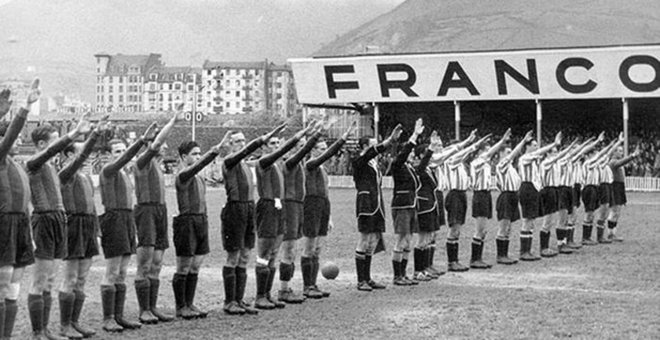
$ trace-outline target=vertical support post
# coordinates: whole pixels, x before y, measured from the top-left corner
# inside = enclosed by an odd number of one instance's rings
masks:
[[[536,112],[537,132],[537,142],[539,146],[542,146],[542,103],[537,99],[536,101],[535,99],[536,107]]]
[[[197,86],[196,81],[195,79],[195,84],[193,87],[193,103],[191,122],[192,120],[192,141],[196,141],[196,116],[197,96]]]
[[[623,123],[624,145],[624,155],[628,157],[629,141],[628,129],[629,113],[629,102],[626,98],[622,98],[623,110]]]
[[[374,138],[378,141],[380,141],[379,136],[379,129],[380,113],[379,106],[377,103],[373,103],[374,109]]]
[[[461,111],[461,106],[459,101],[454,101],[455,121],[455,138],[456,140],[460,140],[460,131]]]
[[[307,125],[308,113],[308,108],[305,104],[302,108],[302,126],[304,129]]]

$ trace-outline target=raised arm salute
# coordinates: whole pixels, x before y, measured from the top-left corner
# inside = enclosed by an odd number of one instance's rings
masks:
[[[488,269],[492,266],[482,260],[482,255],[487,231],[486,226],[487,220],[492,218],[492,199],[490,191],[492,183],[491,174],[491,160],[493,156],[503,148],[505,143],[510,139],[512,129],[508,129],[497,143],[488,149],[481,147],[482,152],[476,159],[471,162],[470,167],[471,176],[473,183],[472,212],[472,217],[476,219],[476,227],[475,234],[472,241],[472,255],[470,263],[470,268],[481,269]]]
[[[0,337],[11,338],[18,309],[18,299],[22,277],[26,266],[35,262],[34,258],[28,207],[30,198],[30,189],[28,176],[22,166],[13,159],[15,152],[15,144],[24,125],[33,103],[39,99],[40,92],[38,79],[32,83],[26,104],[21,107],[8,126],[0,122],[0,176],[0,242],[5,250],[0,258]],[[3,90],[0,94],[0,117],[2,117],[11,109],[10,90]]]
[[[252,172],[244,160],[247,156],[258,149],[267,142],[270,138],[283,130],[286,125],[281,125],[270,132],[257,138],[246,145],[245,136],[239,132],[233,133],[230,137],[231,154],[225,157],[223,164],[223,172],[227,197],[227,204],[222,208],[221,219],[222,225],[223,247],[227,253],[227,259],[222,271],[225,294],[225,300],[223,310],[229,315],[241,315],[249,311],[254,314],[254,310],[243,301],[247,276],[246,269],[251,250],[255,244],[255,208],[253,192],[254,188]]]
[[[105,123],[106,115],[91,133],[85,142],[75,142],[67,147],[62,153],[65,166],[59,171],[59,177],[62,184],[61,189],[63,201],[67,216],[67,255],[65,259],[65,273],[62,287],[59,294],[59,299],[61,310],[61,335],[69,338],[86,337],[92,336],[97,332],[80,324],[80,318],[85,298],[84,288],[87,276],[92,264],[92,258],[99,254],[97,239],[98,233],[98,220],[94,200],[94,187],[90,176],[80,171],[91,153],[101,133],[107,129],[108,124]]]
[[[176,316],[186,319],[206,317],[208,313],[195,306],[194,301],[200,268],[206,255],[210,252],[207,210],[205,194],[205,180],[197,175],[202,169],[213,161],[220,153],[222,148],[228,141],[233,132],[228,131],[220,143],[212,147],[203,156],[198,144],[193,141],[185,141],[177,148],[184,168],[176,175],[175,183],[179,215],[173,219],[173,239],[176,256],[176,272],[173,277],[172,284],[176,307]]]
[[[285,197],[284,176],[282,169],[286,166],[280,158],[297,145],[298,141],[315,126],[310,124],[307,128],[298,132],[281,145],[279,137],[275,135],[271,136],[264,147],[265,155],[255,162],[259,197],[256,207],[257,253],[255,272],[256,277],[257,293],[254,307],[262,309],[284,308],[284,303],[271,295],[276,269],[275,265],[280,246],[284,237],[284,229],[283,201]],[[247,312],[254,312],[253,310],[245,308]],[[287,272],[283,278],[288,278]],[[299,298],[294,300],[299,303]]]
[[[520,235],[520,240],[521,244],[520,251],[520,260],[527,261],[533,261],[540,260],[540,257],[532,253],[531,250],[533,240],[534,220],[538,217],[542,215],[540,190],[542,189],[542,183],[539,168],[542,157],[553,148],[561,144],[562,135],[560,131],[555,137],[554,142],[549,144],[545,147],[539,148],[538,143],[532,140],[527,143],[525,153],[519,159],[519,174],[522,181],[519,191],[519,197],[523,220]]]
[[[139,319],[142,323],[149,324],[160,321],[165,322],[173,320],[173,316],[165,314],[156,307],[160,283],[159,277],[164,251],[169,247],[167,227],[168,212],[165,202],[165,192],[164,177],[161,167],[161,159],[168,146],[166,140],[177,119],[176,113],[158,133],[144,152],[137,157],[134,170],[135,191],[137,202],[134,213],[138,240],[136,252],[137,256],[137,268],[135,282],[136,294],[139,306]]]
[[[383,204],[381,185],[382,176],[374,157],[388,149],[394,141],[398,140],[402,131],[400,123],[393,130],[391,135],[380,144],[376,144],[376,138],[364,138],[359,139],[360,154],[352,161],[353,171],[353,178],[357,190],[356,205],[356,214],[358,221],[358,229],[360,236],[355,253],[358,285],[358,290],[365,291],[370,291],[374,289],[384,289],[385,286],[372,280],[370,274],[371,259],[378,243],[382,241],[382,234],[385,230],[385,210]]]
[[[295,293],[289,286],[289,282],[293,276],[295,270],[296,244],[302,235],[304,216],[305,180],[305,169],[302,160],[315,146],[321,135],[321,131],[324,127],[320,121],[314,125],[310,123],[308,132],[310,136],[306,141],[304,137],[299,140],[296,149],[291,150],[292,155],[284,161],[283,171],[284,181],[283,221],[284,232],[281,248],[282,254],[279,267],[280,271],[280,289],[278,293],[278,299],[283,302],[290,303],[300,303],[304,301],[304,297]],[[305,297],[316,298],[322,298],[324,294],[315,288],[304,285],[303,290]],[[308,278],[310,266],[308,262],[301,263],[303,279]]]
[[[339,139],[329,148],[324,140],[317,140],[314,147],[311,151],[311,159],[305,163],[305,194],[303,208],[303,226],[302,230],[303,240],[303,249],[300,263],[303,275],[303,283],[305,288],[309,287],[308,292],[319,291],[323,297],[323,292],[317,286],[316,280],[318,275],[320,254],[325,238],[330,230],[331,223],[331,209],[328,197],[328,181],[326,171],[322,164],[331,157],[338,153],[349,137],[355,126],[354,122]]]
[[[75,128],[61,138],[55,128],[48,124],[41,125],[32,132],[31,136],[37,150],[37,154],[30,158],[26,164],[30,181],[31,199],[34,208],[32,219],[33,237],[36,247],[32,286],[28,298],[28,302],[34,334],[46,334],[46,336],[57,337],[48,330],[49,317],[52,301],[51,294],[53,279],[56,275],[56,259],[64,259],[67,255],[67,232],[66,219],[61,190],[61,183],[54,166],[50,161],[54,156],[65,148],[79,135],[90,132],[90,125],[87,120],[88,112],[81,117]],[[68,313],[66,304],[60,304],[61,313]]]
[[[108,332],[117,332],[127,329],[136,329],[141,327],[140,323],[127,320],[124,316],[124,306],[127,287],[125,283],[127,269],[131,256],[136,250],[136,229],[133,208],[132,184],[124,169],[125,165],[135,156],[157,125],[153,123],[146,130],[128,149],[123,141],[114,139],[109,142],[111,161],[102,168],[100,175],[100,184],[102,203],[106,212],[99,218],[102,237],[101,242],[106,262],[106,273],[101,286],[101,293],[103,312],[103,329]]]
[[[517,145],[513,150],[507,147],[503,148],[500,154],[500,160],[496,166],[497,184],[501,194],[497,197],[496,205],[497,217],[499,224],[499,229],[496,237],[497,257],[497,263],[501,264],[510,265],[517,263],[519,261],[509,257],[508,253],[512,223],[520,219],[519,202],[518,192],[521,185],[521,179],[516,169],[515,162],[524,149],[526,144],[532,142],[533,138],[533,134],[530,130]]]

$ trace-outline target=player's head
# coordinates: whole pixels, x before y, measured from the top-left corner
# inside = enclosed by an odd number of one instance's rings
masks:
[[[267,153],[271,153],[278,149],[281,143],[280,137],[276,136],[271,136],[266,142],[266,143],[263,147],[264,152]]]
[[[201,150],[198,144],[194,141],[187,141],[180,144],[178,148],[178,152],[181,159],[185,166],[189,166],[193,164],[198,161],[201,157]]]
[[[537,150],[538,150],[538,142],[535,140],[531,140],[525,144],[525,151],[526,153],[533,152]]]
[[[427,144],[423,144],[415,147],[408,157],[408,161],[412,163],[417,164],[423,157],[428,147],[428,145]]]
[[[320,156],[321,155],[326,151],[328,147],[326,141],[321,139],[319,139],[316,143],[315,147],[311,150],[311,156],[315,158]]]
[[[125,152],[127,148],[126,144],[123,140],[117,139],[113,139],[108,142],[108,145],[110,149],[111,158],[113,161],[119,158]]]
[[[621,159],[624,155],[623,147],[621,146],[617,146],[614,150],[614,151],[612,155],[612,159]]]
[[[507,146],[508,147],[505,147],[500,150],[499,159],[501,160],[507,157],[511,154],[512,150],[511,147]]]
[[[245,135],[241,132],[234,132],[230,137],[230,146],[231,152],[235,152],[241,150],[246,144],[246,140]]]
[[[361,137],[358,141],[358,145],[361,151],[363,152],[370,147],[376,145],[377,143],[376,139],[373,137],[364,136],[366,137]]]
[[[19,145],[23,142],[19,136],[14,142],[10,150],[9,151],[9,155],[16,155],[18,150],[17,149],[18,145]],[[3,138],[5,135],[9,126],[9,122],[8,122],[2,121],[4,122],[0,122],[0,138]]]
[[[50,124],[46,123],[41,125],[32,131],[31,136],[33,142],[38,150],[42,150],[46,148],[59,138],[59,132]]]
[[[74,160],[82,151],[84,143],[82,142],[76,141],[76,142],[69,144],[61,153],[63,158],[64,164],[67,164]]]

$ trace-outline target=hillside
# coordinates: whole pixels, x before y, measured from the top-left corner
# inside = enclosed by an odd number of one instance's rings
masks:
[[[91,102],[94,95],[94,54],[99,52],[131,54],[155,52],[162,53],[164,61],[169,65],[201,65],[204,59],[219,60],[262,60],[267,58],[276,62],[283,62],[290,57],[309,55],[324,43],[392,8],[403,0],[363,0],[359,1],[289,0],[109,0],[82,1],[77,0],[0,0],[0,80],[8,77],[29,78],[38,75],[44,78],[43,85],[46,94],[78,93]]]
[[[551,1],[529,0],[502,0],[496,1],[474,0],[409,0],[396,8],[349,32],[318,50],[314,55],[323,56],[358,54],[363,53],[366,46],[378,46],[383,53],[397,53],[488,50],[610,45],[660,43],[660,2],[652,0],[555,0]]]

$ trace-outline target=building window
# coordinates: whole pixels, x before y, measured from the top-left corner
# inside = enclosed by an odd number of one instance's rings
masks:
[[[236,107],[239,108],[240,106],[240,102],[237,101],[236,103]]]
[[[231,86],[230,80],[226,80],[226,85],[227,87]]]
[[[236,97],[240,97],[240,91],[236,91]]]
[[[119,102],[123,102],[123,95],[119,95]]]
[[[114,86],[113,88],[113,86],[109,86],[109,92],[112,93],[113,91]]]
[[[157,74],[152,74],[154,73],[150,74],[150,80],[155,81],[157,78]]]
[[[109,95],[109,101],[112,102],[113,100],[113,95]]]
[[[235,80],[235,84],[236,86],[240,86],[240,80]]]
[[[226,107],[229,108],[230,106],[230,102],[226,102]]]
[[[123,86],[121,85],[119,85],[119,92],[123,92]]]
[[[181,90],[181,84],[178,84],[178,83],[174,85],[174,89],[177,90]]]
[[[194,85],[190,84],[189,86],[188,84],[188,91],[193,91],[194,89]]]
[[[276,88],[281,88],[282,86],[282,84],[278,82],[276,84]]]
[[[278,93],[276,95],[276,99],[281,99],[282,98],[282,94]]]

